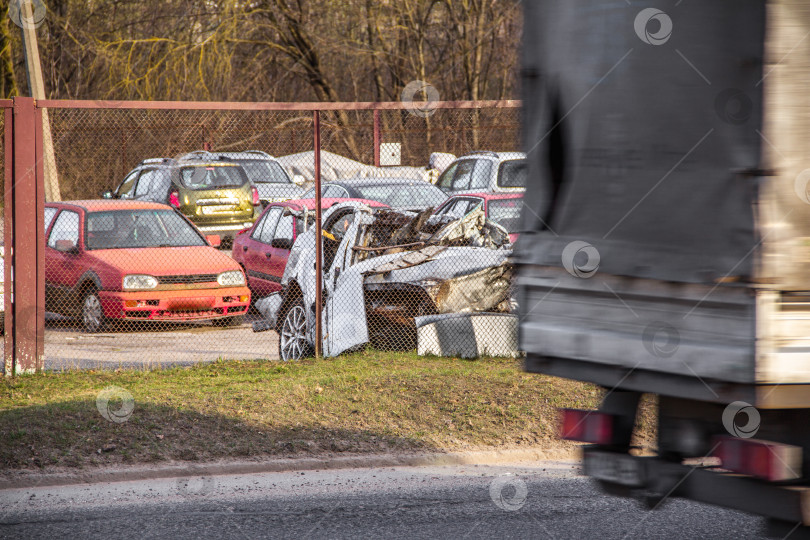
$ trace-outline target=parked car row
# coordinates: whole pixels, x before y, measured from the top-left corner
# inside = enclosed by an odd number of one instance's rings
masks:
[[[175,158],[144,159],[114,190],[103,193],[103,200],[87,200],[45,204],[45,237],[46,310],[81,319],[86,331],[99,332],[116,320],[165,321],[189,321],[210,320],[219,325],[238,324],[254,299],[279,292],[292,245],[314,224],[315,190],[304,192],[273,157],[261,152],[216,153],[198,150]],[[458,159],[446,169],[437,186],[409,178],[362,178],[332,181],[322,185],[322,209],[352,201],[368,208],[387,208],[407,212],[428,212],[460,218],[480,208],[490,220],[503,226],[515,240],[522,193],[519,156],[484,153]],[[487,168],[478,162],[501,159],[501,165],[491,166],[501,172],[485,192],[455,194],[454,188],[480,184],[441,182],[444,177],[455,179],[461,168]],[[339,244],[340,237],[352,224],[341,222],[323,235]],[[230,256],[217,248],[232,248]]]
[[[166,204],[178,209],[206,233],[221,235],[223,247],[229,247],[235,233],[253,224],[263,208],[271,203],[289,200],[314,198],[314,187],[304,193],[301,178],[291,178],[277,159],[261,151],[224,152],[194,151],[175,158],[148,158],[137,165],[115,189],[103,193],[103,198],[142,200]],[[480,192],[523,192],[526,184],[525,155],[521,153],[476,152],[456,159],[444,168],[435,185],[411,178],[359,178],[335,180],[322,185],[322,196],[330,198],[359,198],[377,201],[396,209],[419,211],[440,205],[448,196]]]

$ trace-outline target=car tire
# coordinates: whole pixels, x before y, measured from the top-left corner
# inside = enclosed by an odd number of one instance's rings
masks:
[[[242,324],[244,320],[244,316],[242,315],[236,316],[216,319],[212,320],[212,325],[219,327],[233,327],[238,326]]]
[[[108,321],[104,314],[98,291],[95,287],[90,287],[86,289],[82,298],[81,313],[82,323],[84,328],[87,333],[96,333],[104,331],[108,324]]]
[[[309,341],[309,333],[307,328],[306,315],[306,310],[303,298],[299,297],[284,311],[277,327],[279,336],[279,357],[284,361],[299,360],[313,355],[313,346]]]

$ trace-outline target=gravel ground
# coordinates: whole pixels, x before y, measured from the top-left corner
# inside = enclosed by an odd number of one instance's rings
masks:
[[[86,369],[109,369],[128,368],[145,369],[175,365],[189,365],[200,362],[211,362],[221,358],[239,360],[278,359],[278,335],[273,331],[254,333],[250,324],[258,315],[249,315],[241,326],[229,328],[219,328],[207,323],[193,325],[177,324],[170,326],[138,323],[113,332],[94,334],[84,333],[78,322],[47,313],[45,339],[45,370]],[[0,339],[0,352],[4,345]]]

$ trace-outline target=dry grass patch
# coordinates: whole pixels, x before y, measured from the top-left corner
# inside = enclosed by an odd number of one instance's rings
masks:
[[[368,351],[332,359],[308,360],[294,363],[222,361],[210,364],[153,371],[73,372],[20,377],[0,384],[0,469],[15,469],[51,466],[77,466],[175,460],[211,460],[216,458],[318,454],[346,452],[421,451],[457,451],[497,446],[506,448],[533,445],[566,446],[556,439],[556,408],[561,407],[596,408],[602,391],[590,385],[524,373],[519,361],[500,359],[467,360],[418,356],[414,354]],[[132,415],[122,424],[105,420],[96,408],[96,397],[107,386],[123,387],[135,398]],[[114,411],[121,406],[114,401],[109,404]]]

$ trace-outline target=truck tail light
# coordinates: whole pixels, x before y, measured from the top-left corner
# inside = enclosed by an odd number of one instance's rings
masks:
[[[801,477],[802,467],[802,447],[754,439],[745,439],[727,436],[717,436],[713,442],[714,449],[713,455],[719,458],[724,469],[774,482],[795,479]]]
[[[169,198],[169,202],[172,207],[176,208],[180,208],[179,193],[177,190],[174,190],[170,193]]]
[[[561,409],[561,438],[574,441],[605,445],[611,444],[613,437],[613,415],[596,411],[572,409]]]
[[[252,200],[252,204],[257,207],[260,203],[259,193],[256,187],[255,186],[251,186]]]

